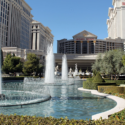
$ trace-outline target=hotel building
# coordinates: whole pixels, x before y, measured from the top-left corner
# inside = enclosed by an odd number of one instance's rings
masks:
[[[69,68],[71,67],[73,70],[76,63],[78,64],[78,69],[81,69],[82,71],[86,71],[86,69],[91,70],[91,66],[95,61],[98,53],[103,53],[110,50],[117,49],[122,49],[123,51],[123,41],[120,39],[108,39],[108,38],[103,40],[101,39],[97,39],[97,36],[85,30],[73,36],[73,39],[69,40],[65,39],[59,40],[57,42],[57,54],[55,54],[56,64],[56,66],[57,64],[60,68],[62,64],[61,63],[63,54],[65,54],[67,55],[67,59]]]
[[[32,23],[31,39],[31,49],[36,50],[43,50],[44,53],[47,54],[47,46],[51,45],[52,43],[53,45],[53,37],[54,37],[51,32],[51,30],[47,27],[43,26],[43,24],[37,21],[33,20]]]
[[[116,49],[123,49],[123,41],[118,39],[104,39],[106,40],[97,39],[97,36],[85,30],[73,36],[73,39],[69,40],[65,39],[59,40],[57,42],[57,53],[74,54],[88,54],[103,53],[109,50]]]
[[[26,0],[0,0],[0,36],[1,46],[4,47],[16,47],[24,49],[29,49],[31,45],[31,26],[32,17],[33,17],[31,13],[31,7],[24,1]]]
[[[109,18],[108,20],[107,18],[108,33],[108,38],[114,39],[118,38],[121,39],[125,39],[125,22],[124,24],[125,20],[125,0],[113,0],[112,2],[112,6],[113,4],[114,8],[109,8],[108,14]]]

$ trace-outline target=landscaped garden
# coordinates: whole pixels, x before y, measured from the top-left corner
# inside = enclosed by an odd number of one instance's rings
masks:
[[[124,125],[125,123],[125,110],[109,116],[109,119],[103,119],[95,120],[76,120],[75,118],[71,117],[69,120],[66,116],[66,118],[58,118],[61,115],[67,110],[70,111],[70,107],[71,105],[70,104],[68,109],[65,105],[68,105],[67,101],[69,101],[73,99],[75,103],[73,104],[71,103],[75,110],[75,108],[79,105],[80,99],[82,103],[83,97],[79,96],[82,93],[75,92],[78,94],[77,97],[73,97],[74,91],[75,93],[74,87],[67,87],[64,92],[63,88],[64,89],[63,87],[55,87],[56,89],[51,91],[57,91],[59,91],[57,90],[63,91],[63,95],[67,95],[67,91],[69,94],[66,98],[52,97],[52,100],[54,100],[51,104],[51,105],[55,105],[58,107],[54,101],[59,100],[57,101],[62,100],[61,104],[59,105],[63,107],[59,110],[62,114],[55,115],[53,112],[49,112],[51,113],[57,117],[57,118],[51,117],[45,117],[33,116],[21,115],[22,111],[26,111],[25,109],[28,109],[27,111],[30,111],[27,107],[24,109],[22,109],[21,113],[12,115],[5,115],[1,114],[0,117],[0,124],[15,124],[13,125],[22,124],[26,124],[37,125],[35,124],[42,125],[40,124],[47,125],[45,124],[51,125],[55,124],[56,125],[78,125],[87,124],[94,125],[103,124]],[[101,92],[114,95],[125,99],[125,87],[123,86],[119,87],[121,84],[125,86],[125,82],[124,78],[125,77],[120,75],[125,72],[125,67],[124,69],[125,61],[124,54],[122,51],[118,50],[114,50],[106,53],[102,55],[100,54],[95,62],[92,67],[93,73],[93,77],[89,76],[88,77],[90,78],[86,78],[87,80],[83,82],[83,88],[88,89],[92,89],[97,90]],[[30,55],[29,54],[28,59],[24,65],[21,63],[19,58],[15,57],[15,55],[8,54],[3,64],[3,71],[6,73],[13,72],[11,73],[19,72],[23,71],[24,75],[31,75],[32,72],[37,72],[41,71],[38,58],[34,55]],[[44,104],[46,104],[47,105],[37,105],[36,109],[35,111],[35,107],[32,112],[38,112],[39,114],[44,111],[44,112],[48,112],[47,107],[45,111],[42,107],[42,106],[46,107],[47,106],[48,102]],[[3,80],[14,80],[12,79],[19,80],[23,80],[24,76],[20,77],[13,77],[3,78]],[[82,117],[77,114],[77,111],[74,112],[72,113],[67,112],[67,116],[74,116],[75,113],[76,112],[77,116],[74,117],[80,118],[77,117]],[[93,97],[96,98],[99,102],[104,101],[97,98],[99,97]],[[68,96],[71,95],[71,89],[73,90],[72,97]],[[53,108],[56,112],[56,107],[53,106]],[[35,63],[39,64],[38,65],[34,67]],[[18,109],[14,109],[15,113]],[[38,106],[40,106],[41,108],[37,109]],[[61,93],[56,94],[59,96]],[[12,64],[9,66],[8,68],[8,64]],[[4,112],[6,110],[0,110]],[[53,96],[55,93],[53,92]],[[81,115],[83,115],[80,111]],[[51,108],[48,109],[52,110]],[[62,110],[65,109],[66,107],[66,110]],[[12,111],[11,109],[8,110]]]

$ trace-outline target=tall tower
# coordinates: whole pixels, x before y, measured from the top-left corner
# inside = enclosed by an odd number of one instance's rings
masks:
[[[109,8],[109,12],[108,13],[109,19],[107,20],[108,32],[108,37],[112,39],[118,39],[116,38],[125,39],[125,0],[113,0],[112,5],[115,7],[113,8]]]

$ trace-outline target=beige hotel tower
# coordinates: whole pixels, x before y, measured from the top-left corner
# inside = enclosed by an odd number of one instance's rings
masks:
[[[40,58],[42,63],[44,62],[44,59],[46,55],[47,45],[52,44],[53,44],[53,37],[55,37],[51,34],[51,30],[47,27],[43,26],[40,22],[33,20],[33,16],[31,13],[32,8],[24,1],[26,0],[0,0],[0,40],[2,49],[5,57],[8,52],[15,53],[15,55],[20,57],[23,59],[21,60],[26,60],[28,52],[29,53],[34,53]]]
[[[31,25],[32,17],[33,17],[31,13],[31,7],[24,1],[26,0],[0,0],[0,34],[1,46],[4,47],[18,47],[24,49],[29,49],[30,47],[31,39]]]

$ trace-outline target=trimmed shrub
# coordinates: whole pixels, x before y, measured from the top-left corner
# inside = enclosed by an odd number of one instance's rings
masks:
[[[114,82],[109,83],[111,82],[107,83],[103,82],[96,82],[98,83],[94,82],[93,83],[93,78],[87,78],[87,80],[83,82],[83,88],[88,89],[98,90],[98,86],[116,86],[116,82],[115,84],[114,80],[111,80]]]
[[[83,88],[88,89],[92,89],[97,90],[97,86],[98,84],[97,83],[93,83],[92,81],[93,79],[92,78],[88,78],[87,80],[83,82]]]
[[[97,73],[93,80],[94,83],[104,83],[105,81],[99,73]]]
[[[116,83],[116,85],[125,84],[125,80],[105,80],[106,83]]]
[[[125,87],[111,86],[98,86],[98,91],[100,92],[113,93],[120,93],[125,94]]]

